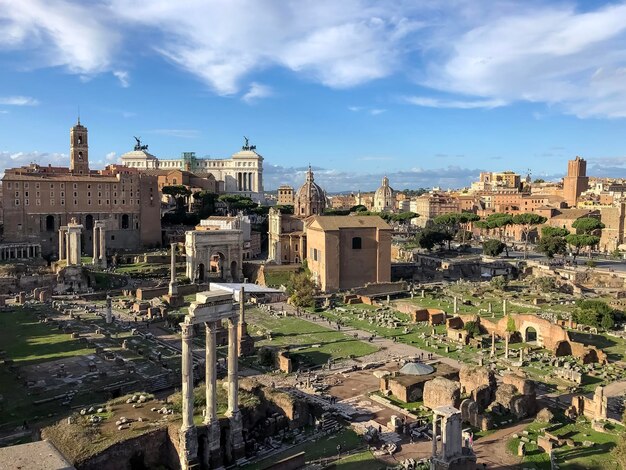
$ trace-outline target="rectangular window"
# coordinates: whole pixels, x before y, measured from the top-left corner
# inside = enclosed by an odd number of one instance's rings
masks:
[[[60,183],[60,188],[63,189],[64,189],[65,185],[64,183]]]
[[[24,196],[27,197],[29,196],[29,192],[27,191],[25,191]],[[16,196],[18,195],[16,192]]]
[[[50,205],[53,206],[55,205],[55,201],[53,198],[50,202]]]
[[[36,189],[40,189],[40,183],[36,183]]]
[[[318,250],[314,248],[313,251],[313,259],[314,261],[318,261]]]
[[[52,183],[50,183],[50,189],[54,189],[54,184]]]
[[[27,206],[29,205],[29,200],[27,199],[24,200],[24,205]]]
[[[40,199],[36,199],[36,205],[39,206],[41,205],[41,201]]]
[[[19,206],[19,201],[17,198],[15,201],[15,206]]]
[[[27,182],[24,183],[24,188],[27,189],[29,188],[29,183]]]
[[[64,199],[61,199],[60,202],[61,205],[65,205],[65,203]]]
[[[50,191],[50,197],[53,198],[54,198],[54,191]]]
[[[10,182],[7,183],[7,188],[10,189],[12,188],[12,183]]]
[[[73,189],[77,189],[77,185],[75,182],[73,185]]]

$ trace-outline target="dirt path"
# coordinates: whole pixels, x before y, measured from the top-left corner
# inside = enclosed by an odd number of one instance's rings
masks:
[[[476,440],[473,447],[477,458],[477,462],[481,464],[486,462],[487,468],[508,469],[519,469],[521,464],[521,459],[517,456],[509,454],[506,447],[507,442],[511,437],[515,433],[519,434],[533,420],[524,420],[512,426],[498,430],[491,434],[483,438]]]

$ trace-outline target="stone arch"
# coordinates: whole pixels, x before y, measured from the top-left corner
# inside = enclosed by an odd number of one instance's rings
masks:
[[[527,326],[524,331],[523,338],[524,338],[524,342],[529,343],[533,343],[537,342],[538,337],[538,333],[537,329],[533,326]]]
[[[584,353],[584,354],[581,359],[582,359],[583,364],[597,363],[600,362],[597,352],[598,351],[594,348],[588,348]]]
[[[197,278],[199,282],[204,282],[205,278],[205,267],[204,263],[200,263],[197,267]]]
[[[92,230],[94,225],[94,219],[93,215],[89,214],[88,214],[85,219],[85,229],[88,230]]]
[[[562,340],[558,342],[557,342],[555,346],[555,356],[558,357],[572,355],[572,351],[571,344],[568,342],[570,341]]]
[[[210,262],[210,267],[209,269],[211,273],[215,273],[221,276],[223,275],[224,265],[226,258],[223,253],[219,251],[215,251],[209,256]]]
[[[124,229],[128,229],[129,227],[129,215],[127,214],[123,214],[121,220],[121,228]]]

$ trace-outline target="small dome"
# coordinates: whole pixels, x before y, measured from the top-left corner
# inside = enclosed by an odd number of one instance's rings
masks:
[[[389,179],[385,176],[382,180],[382,185],[376,191],[374,197],[374,209],[379,212],[384,211],[393,211],[394,209],[395,198],[393,189],[389,185]]]
[[[434,372],[434,368],[428,364],[412,362],[406,364],[401,368],[399,372],[403,374],[410,375],[428,375]]]
[[[327,205],[327,198],[324,190],[314,182],[314,176],[311,167],[309,166],[305,183],[299,188],[294,199],[294,215],[308,217],[308,216],[322,213]]]

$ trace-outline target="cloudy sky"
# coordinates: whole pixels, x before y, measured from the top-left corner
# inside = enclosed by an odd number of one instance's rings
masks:
[[[567,160],[579,154],[588,160],[591,175],[626,176],[626,2],[559,1],[399,0],[89,0],[0,0],[0,170],[30,162],[66,164],[69,145],[68,132],[78,113],[90,132],[90,160],[97,169],[131,149],[137,134],[157,157],[175,157],[185,151],[195,151],[198,156],[225,157],[238,150],[246,134],[265,158],[267,190],[284,183],[298,184],[308,163],[316,167],[316,179],[330,191],[374,189],[386,173],[395,189],[437,185],[445,188],[467,185],[484,169],[532,172],[533,177],[558,178],[565,171]]]

